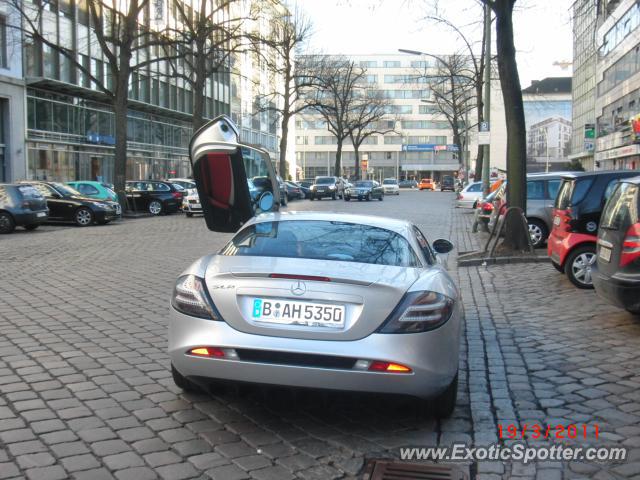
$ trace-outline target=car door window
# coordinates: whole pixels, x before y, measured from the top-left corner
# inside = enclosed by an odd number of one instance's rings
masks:
[[[613,192],[619,181],[617,178],[612,180],[608,183],[606,188],[604,192],[603,200],[603,204],[606,203],[606,202]]]
[[[436,262],[435,258],[435,254],[432,250],[428,242],[420,230],[415,226],[413,226],[413,229],[416,240],[429,264],[433,264]]]
[[[471,184],[467,190],[469,192],[480,192],[482,189],[482,185],[480,184]]]
[[[93,186],[94,185],[80,183],[76,185],[76,189],[81,193],[85,195],[95,195],[99,194],[99,193],[98,189]]]
[[[35,184],[34,187],[44,196],[50,198],[55,196],[53,195],[58,195],[56,191],[47,185],[43,184]]]
[[[548,193],[549,199],[554,200],[556,199],[561,182],[560,178],[557,180],[551,180],[547,182]]]
[[[152,187],[151,189],[155,191],[163,192],[170,191],[170,187],[166,184],[162,183],[154,183],[149,185],[153,186]]]
[[[534,200],[541,200],[545,198],[544,183],[543,181],[527,181],[527,199]]]

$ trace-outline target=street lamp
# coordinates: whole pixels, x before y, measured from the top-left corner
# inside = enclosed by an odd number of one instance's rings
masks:
[[[404,150],[404,162],[406,166],[406,151],[404,146],[405,144],[405,136],[402,127],[401,121],[397,120],[395,123],[394,128],[402,133],[400,133],[402,140],[402,145],[401,149]],[[396,180],[400,180],[399,171],[399,155],[400,157],[399,151],[396,157]]]

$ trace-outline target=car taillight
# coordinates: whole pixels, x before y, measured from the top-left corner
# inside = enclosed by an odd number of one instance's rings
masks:
[[[636,223],[629,228],[626,233],[623,241],[620,262],[620,267],[625,266],[637,259],[640,258],[640,223]]]
[[[454,308],[454,300],[440,293],[429,291],[410,292],[404,297],[378,331],[381,333],[417,333],[435,329],[443,325],[450,318]]]
[[[171,303],[174,309],[183,314],[195,317],[216,320],[222,320],[214,306],[212,301],[207,291],[204,279],[191,274],[187,274],[178,278],[175,285]]]
[[[493,211],[494,207],[492,203],[488,202],[486,202],[482,204],[482,209],[488,211]]]
[[[184,195],[180,192],[174,192],[173,191],[172,196],[177,199],[181,199],[183,196]]]

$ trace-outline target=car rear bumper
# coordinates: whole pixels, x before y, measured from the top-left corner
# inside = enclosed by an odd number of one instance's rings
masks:
[[[620,278],[618,275],[608,276],[596,270],[593,275],[593,283],[597,294],[602,298],[612,304],[622,308],[634,311],[640,311],[640,275],[632,276],[625,276],[628,278]]]
[[[451,383],[458,369],[460,322],[458,308],[444,326],[430,332],[414,334],[372,334],[357,341],[336,341],[296,339],[249,334],[234,329],[224,322],[196,318],[184,315],[170,308],[169,333],[169,352],[173,365],[184,376],[195,380],[206,378],[297,387],[398,394],[427,398],[439,394]],[[412,369],[412,373],[381,373],[351,368],[332,368],[291,364],[281,364],[197,357],[185,354],[193,347],[214,346],[224,348],[247,349],[264,352],[291,353],[356,359],[375,360],[399,363]]]
[[[47,221],[49,216],[48,210],[39,211],[26,211],[22,213],[12,213],[17,226],[30,225],[41,224]],[[46,214],[43,216],[37,216],[42,213]]]
[[[315,198],[333,197],[334,195],[338,196],[338,191],[336,190],[332,190],[334,191],[326,191],[322,192],[314,191],[309,194]]]
[[[555,234],[552,229],[552,231],[547,240],[547,251],[548,255],[555,264],[562,266],[564,263],[569,252],[577,246],[581,244],[591,243],[595,244],[597,240],[596,236],[589,235],[578,233],[569,233],[562,237]]]

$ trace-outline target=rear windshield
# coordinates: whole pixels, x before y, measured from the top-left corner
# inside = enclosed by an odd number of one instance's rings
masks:
[[[593,178],[586,178],[582,179],[564,179],[558,192],[555,204],[555,208],[563,210],[573,205],[580,203],[584,198],[590,187],[593,182]]]
[[[334,221],[293,220],[278,222],[265,222],[251,225],[240,231],[222,251],[221,255],[236,256],[261,256],[341,261],[405,267],[419,267],[420,263],[414,251],[407,240],[396,232],[372,226]]]
[[[383,184],[388,185],[394,185],[398,183],[396,180],[390,179],[385,179],[383,182]]]
[[[358,181],[354,183],[355,187],[364,188],[372,187],[373,186],[373,182],[369,181]]]
[[[28,199],[42,199],[43,197],[41,193],[35,188],[34,187],[29,185],[24,185],[26,186],[19,186],[18,189],[23,198]]]
[[[638,193],[638,187],[632,183],[619,183],[608,201],[602,214],[601,227],[605,229],[614,230],[626,229],[631,225],[638,222],[638,212],[640,199]]]
[[[315,181],[316,184],[331,184],[335,183],[335,179],[331,177],[318,177]]]

